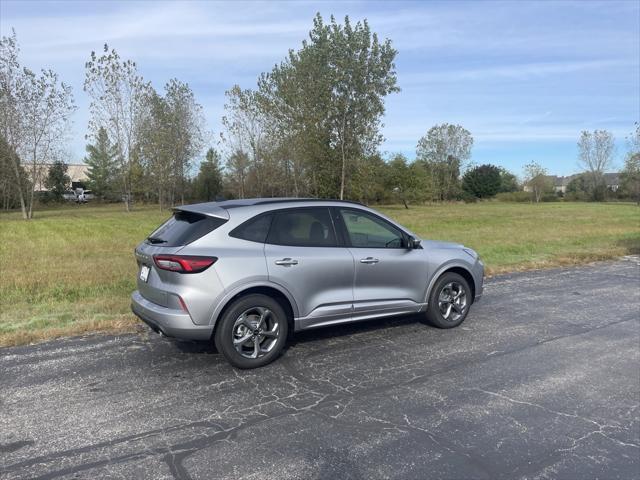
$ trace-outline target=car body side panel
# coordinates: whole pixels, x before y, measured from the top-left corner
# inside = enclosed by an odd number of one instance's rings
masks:
[[[281,293],[288,301],[291,306],[293,312],[294,318],[297,318],[299,310],[296,302],[292,294],[285,288],[281,285],[272,282],[266,279],[249,282],[243,282],[228,290],[225,293],[217,302],[211,315],[210,324],[214,327],[224,308],[233,298],[242,293],[251,289],[260,287],[274,289]]]
[[[431,264],[433,269],[433,273],[430,277],[426,290],[424,292],[423,300],[426,306],[428,302],[431,291],[438,278],[446,271],[455,268],[461,268],[469,272],[472,276],[474,281],[475,295],[475,299],[479,299],[482,295],[483,286],[484,268],[483,264],[477,260],[472,262],[470,257],[467,259],[462,256],[466,255],[463,251],[461,255],[453,256],[454,251],[451,249],[444,249],[444,251],[432,250],[432,255]]]
[[[351,247],[350,250],[355,260],[354,297],[354,316],[371,311],[392,311],[405,312],[418,311],[421,307],[425,286],[428,282],[429,274],[427,258],[424,251],[399,248],[355,248]],[[378,260],[378,263],[362,263],[361,260],[371,259]]]
[[[270,282],[278,285],[290,292],[295,299],[298,309],[298,318],[296,322],[296,329],[309,325],[319,318],[350,318],[353,299],[353,257],[346,248],[334,247],[305,247],[285,246],[265,244],[264,250]],[[279,265],[274,262],[288,258],[297,261],[297,265]]]

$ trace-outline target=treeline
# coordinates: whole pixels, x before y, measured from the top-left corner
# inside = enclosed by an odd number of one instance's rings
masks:
[[[352,24],[347,16],[340,24],[332,16],[327,24],[318,13],[307,39],[271,70],[260,75],[254,89],[231,88],[226,94],[223,130],[216,141],[207,128],[202,108],[188,84],[171,78],[160,92],[142,77],[135,62],[122,58],[106,45],[100,53],[92,52],[85,65],[84,90],[91,102],[85,161],[89,166],[89,186],[100,201],[120,201],[129,209],[133,202],[154,202],[162,208],[187,202],[243,197],[295,196],[352,199],[368,203],[401,202],[407,207],[413,203],[480,199],[529,195],[532,201],[544,200],[553,190],[546,171],[535,162],[527,165],[522,183],[511,173],[494,165],[472,165],[473,136],[463,126],[444,123],[433,126],[417,142],[414,161],[399,154],[380,154],[382,120],[387,96],[400,91],[394,64],[397,53],[389,39],[380,40],[365,20]],[[70,116],[76,110],[71,89],[49,70],[36,74],[21,66],[15,32],[0,41],[0,195],[4,208],[21,208],[25,218],[31,218],[38,188],[47,187],[52,193],[48,196],[60,197],[68,181],[63,160]],[[613,138],[607,131],[583,132],[579,145],[580,157],[585,167],[584,187],[585,199],[601,199],[603,173],[612,164]],[[628,183],[637,185],[639,142],[637,129],[627,159]],[[526,185],[528,193],[518,192]]]

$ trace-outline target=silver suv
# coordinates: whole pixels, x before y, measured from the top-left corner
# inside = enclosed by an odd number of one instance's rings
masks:
[[[430,324],[442,328],[452,328],[463,323],[472,303],[482,295],[484,266],[474,251],[459,244],[420,240],[412,232],[376,211],[354,202],[308,199],[272,199],[234,200],[177,207],[173,215],[134,250],[139,268],[136,292],[132,293],[132,311],[155,331],[177,339],[214,340],[217,348],[232,365],[241,368],[259,367],[276,359],[282,351],[290,332],[374,318],[424,312]]]

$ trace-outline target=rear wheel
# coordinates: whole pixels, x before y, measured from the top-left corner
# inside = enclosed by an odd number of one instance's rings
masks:
[[[442,275],[436,282],[431,292],[428,304],[426,316],[429,323],[439,328],[452,328],[461,324],[467,316],[472,301],[471,290],[467,282],[463,277],[456,273],[449,272]]]
[[[274,360],[281,354],[285,344],[288,332],[287,318],[284,310],[280,304],[272,298],[259,294],[252,294],[238,299],[225,311],[216,330],[215,339],[216,347],[233,366],[244,369],[256,368],[267,364]]]

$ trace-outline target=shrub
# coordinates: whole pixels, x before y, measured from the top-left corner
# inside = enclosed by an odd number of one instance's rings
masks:
[[[530,202],[532,199],[532,195],[530,192],[520,191],[515,192],[508,192],[498,193],[494,198],[499,201],[510,202]]]

